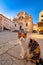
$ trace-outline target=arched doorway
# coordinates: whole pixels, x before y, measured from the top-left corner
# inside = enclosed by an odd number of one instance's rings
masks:
[[[22,26],[20,24],[20,30],[22,30]]]

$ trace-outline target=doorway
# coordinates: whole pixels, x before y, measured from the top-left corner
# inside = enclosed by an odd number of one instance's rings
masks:
[[[20,31],[22,28],[22,26],[20,26]]]

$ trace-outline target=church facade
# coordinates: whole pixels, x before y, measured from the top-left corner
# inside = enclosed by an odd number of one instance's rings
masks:
[[[14,26],[15,30],[19,30],[23,29],[23,30],[28,32],[32,32],[33,28],[33,21],[32,16],[30,16],[25,12],[20,12],[20,14],[19,12],[15,18],[13,18],[14,25],[15,27]]]

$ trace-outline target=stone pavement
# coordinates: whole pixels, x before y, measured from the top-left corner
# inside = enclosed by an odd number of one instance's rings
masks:
[[[20,42],[18,41],[18,36],[17,33],[14,33],[14,32],[6,32],[6,31],[5,32],[0,32],[0,65],[36,65],[30,62],[29,60],[28,62],[26,60],[23,60],[21,59],[20,54],[21,53],[21,48],[20,45],[18,44]],[[35,37],[36,40],[38,41],[39,44],[40,44],[40,47],[41,47],[42,57],[43,57],[43,39],[41,37],[43,37],[42,35],[39,35],[37,36],[37,34],[31,34],[32,35],[28,34],[28,37],[30,35],[30,37]],[[25,41],[26,44],[23,45],[24,47],[26,47],[28,41]],[[38,39],[36,39],[36,35]],[[41,38],[40,40],[39,38]],[[40,37],[40,36],[42,36]]]
[[[0,65],[31,65],[31,64],[30,60],[28,63],[26,60],[22,60],[20,56],[21,50],[21,48],[19,44],[17,43],[19,43],[18,40],[12,40],[12,41],[5,43],[1,45],[0,46]],[[32,65],[36,65],[34,64],[32,63]]]

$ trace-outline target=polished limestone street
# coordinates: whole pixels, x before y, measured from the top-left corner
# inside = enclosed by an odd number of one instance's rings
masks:
[[[0,65],[35,65],[35,64],[29,61],[28,61],[21,59],[20,55],[21,51],[21,47],[19,43],[18,34],[19,33],[7,31],[2,31],[4,32],[0,32]],[[33,38],[39,43],[41,50],[41,56],[43,59],[43,35],[41,34],[34,33],[36,34],[32,33],[28,33],[27,35],[27,39],[25,40],[24,47],[28,44],[28,42],[29,38]]]

